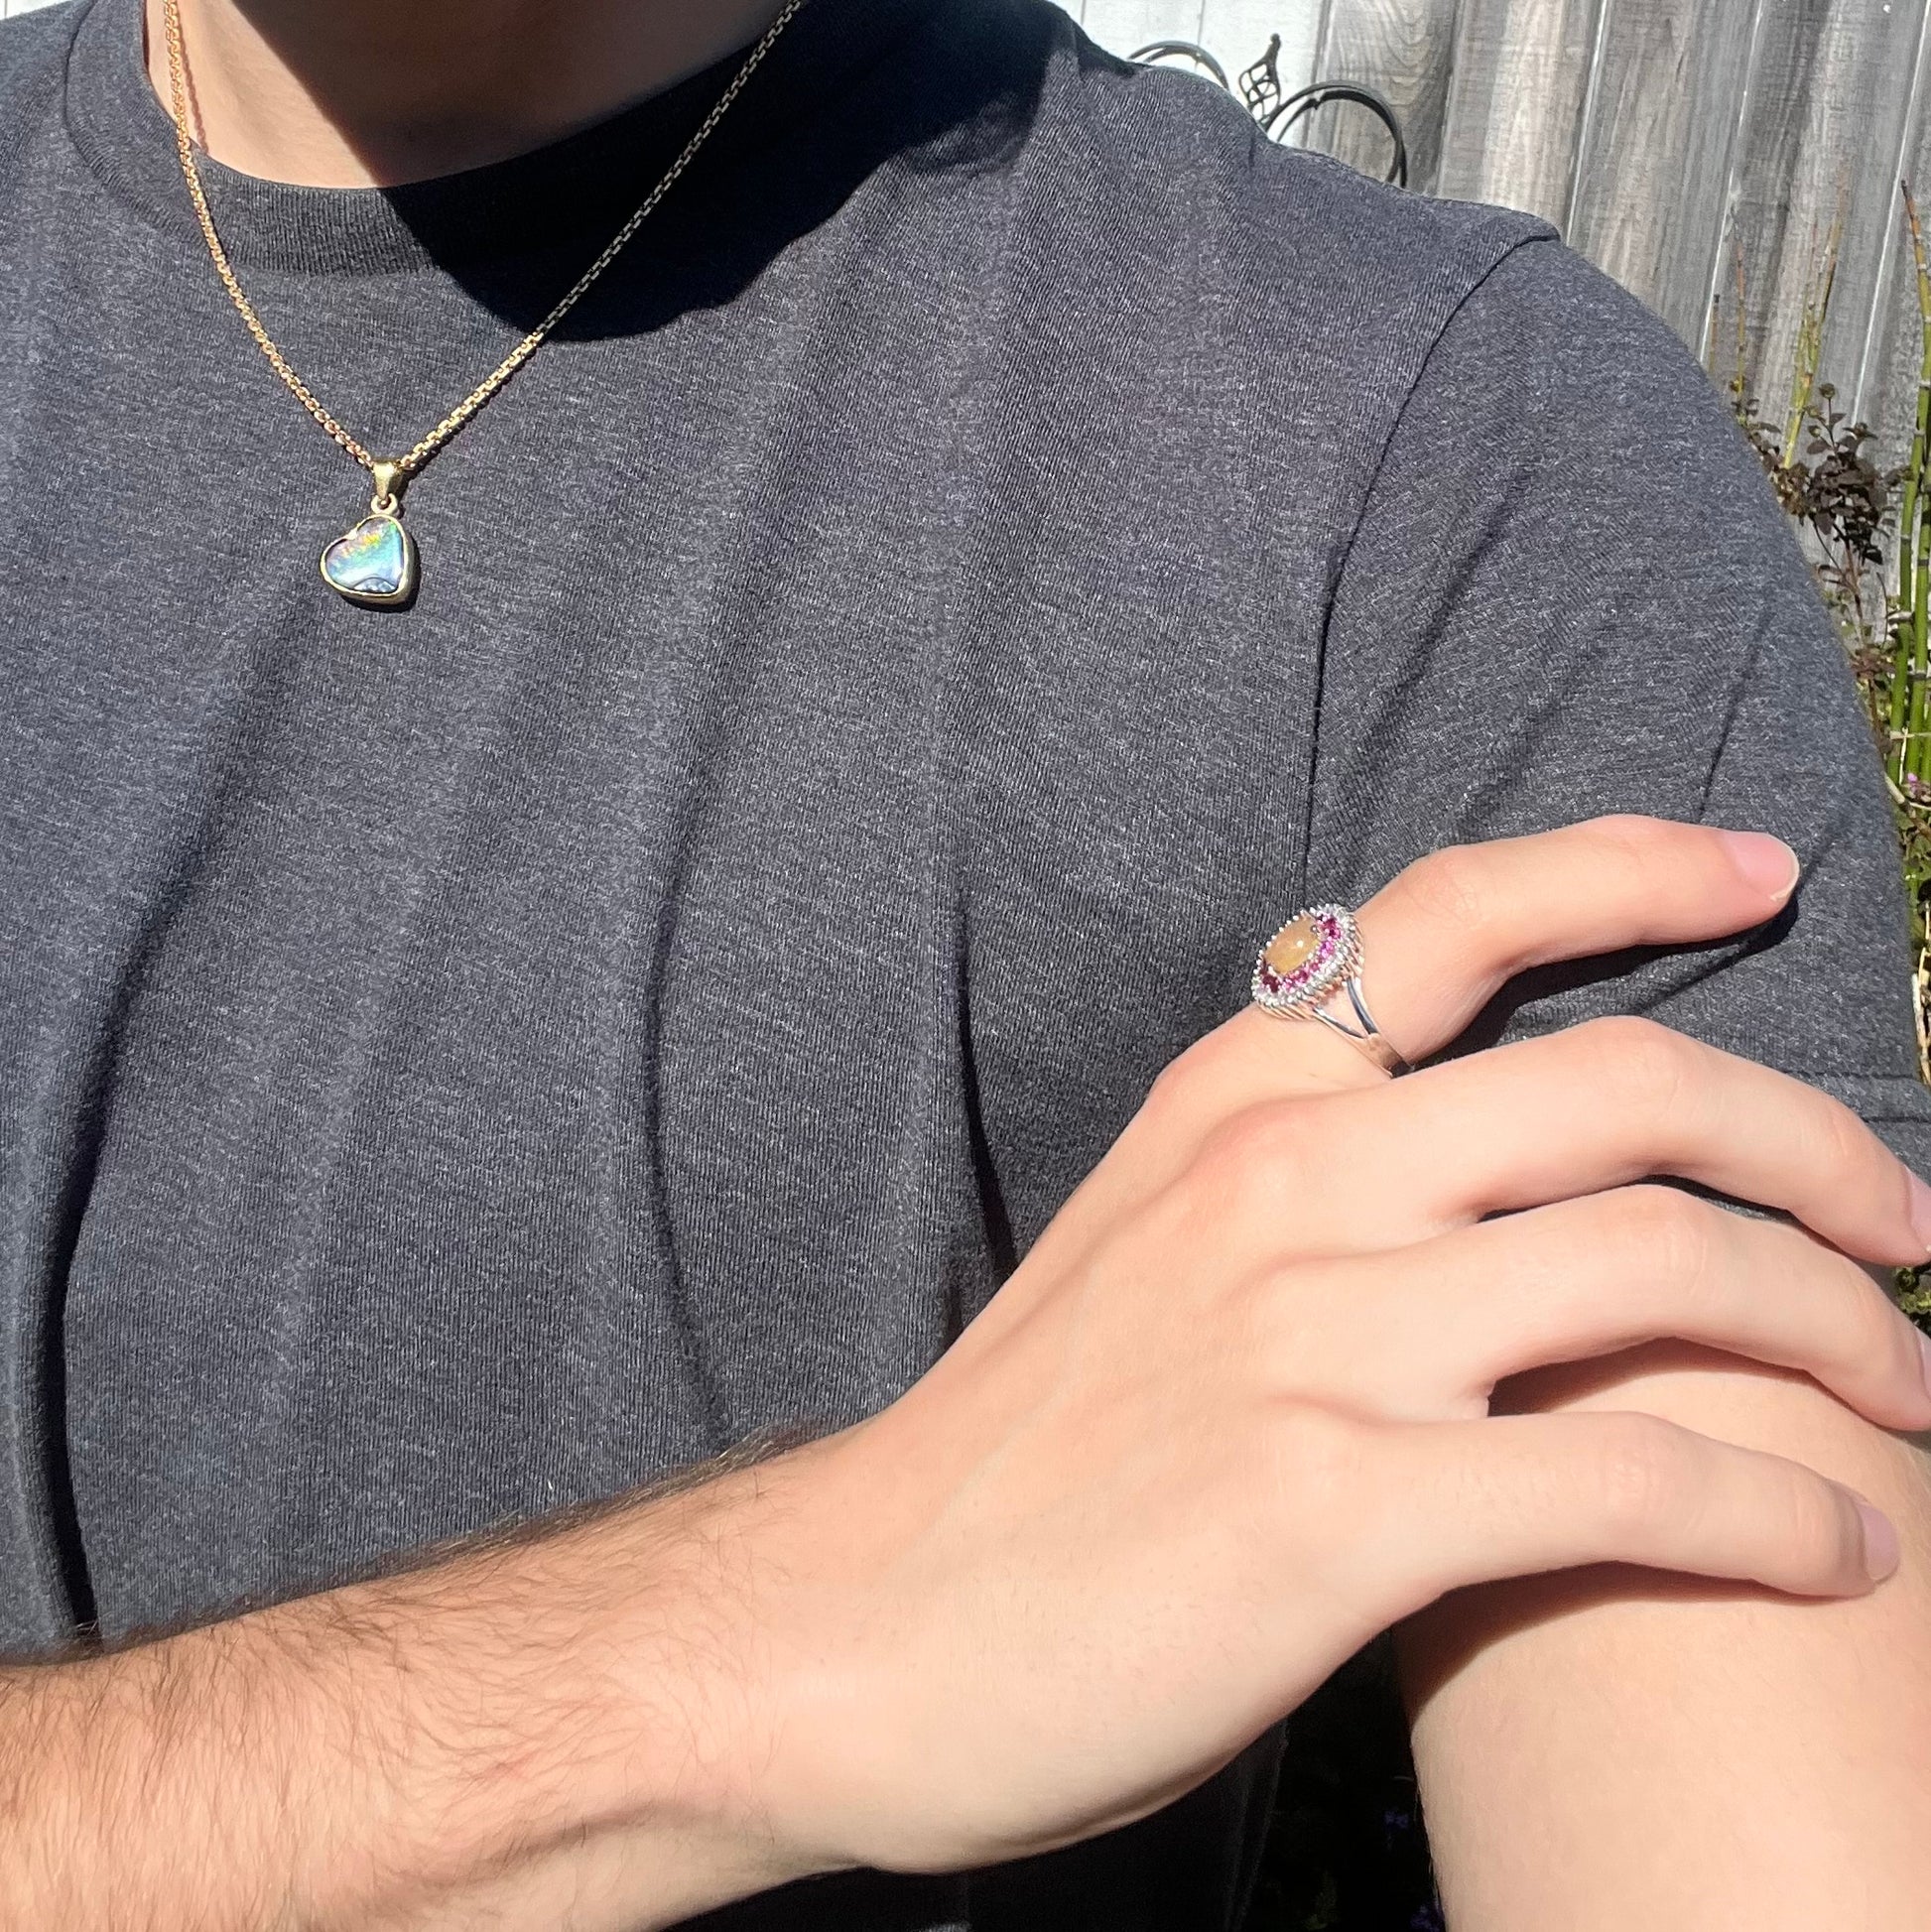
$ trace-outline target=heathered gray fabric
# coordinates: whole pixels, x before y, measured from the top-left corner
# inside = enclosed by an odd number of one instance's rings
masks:
[[[1795,913],[1756,939],[1548,976],[1480,1038],[1637,1009],[1830,1087],[1931,1171],[1931,1110],[1911,1076],[1902,906],[1874,762],[1828,622],[1723,405],[1665,330],[1525,217],[1404,196],[1258,140],[1235,107],[1187,75],[1127,70],[1038,0],[813,0],[712,147],[566,330],[413,488],[425,588],[407,613],[355,610],[322,585],[315,558],[367,494],[248,344],[200,250],[139,57],[135,0],[92,0],[0,26],[0,1644],[35,1652],[93,1619],[108,1636],[326,1584],[409,1546],[615,1490],[772,1424],[836,1425],[892,1400],[979,1308],[1176,1052],[1238,1005],[1256,939],[1309,897],[1357,900],[1428,848],[1625,808],[1778,831],[1811,867]],[[207,170],[236,265],[295,363],[379,450],[414,438],[542,311],[708,105],[716,71],[536,157],[389,196],[274,187]],[[1208,1928],[1233,1924],[1272,1778],[1273,1737],[1193,1799],[1096,1845],[966,1879],[840,1878],[720,1914],[731,1925]]]

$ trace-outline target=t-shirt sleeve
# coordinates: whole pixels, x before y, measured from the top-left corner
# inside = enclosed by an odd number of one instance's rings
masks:
[[[1401,413],[1337,581],[1324,658],[1308,869],[1309,896],[1357,904],[1415,856],[1444,844],[1527,833],[1613,811],[1776,833],[1799,852],[1806,870],[1797,897],[1775,923],[1735,941],[1666,952],[1646,951],[1524,976],[1470,1033],[1466,1046],[1541,1033],[1605,1012],[1638,1013],[1810,1082],[1851,1104],[1919,1172],[1931,1177],[1931,1095],[1916,1078],[1906,903],[1880,764],[1840,641],[1781,509],[1719,393],[1665,325],[1556,240],[1530,239],[1512,250],[1463,302],[1437,340]]]

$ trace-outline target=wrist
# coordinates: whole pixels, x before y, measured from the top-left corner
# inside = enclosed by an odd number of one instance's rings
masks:
[[[398,1894],[382,1924],[466,1927],[481,1913],[638,1932],[847,1863],[800,1841],[796,1809],[772,1804],[772,1769],[801,1709],[797,1617],[817,1592],[825,1465],[841,1465],[833,1441],[594,1513],[570,1527],[540,1528],[376,1586],[384,1641],[347,1644],[330,1704],[364,1714],[330,1755],[383,1766],[384,1788],[360,1792],[350,1817],[384,1819],[383,1865],[427,1876],[411,1908]],[[368,1904],[338,1895],[342,1858],[325,1851],[318,1862],[316,1923],[366,1925]],[[351,1591],[317,1601],[353,1625],[362,1611]]]
[[[434,1566],[287,1607],[321,1636],[307,1673],[310,1705],[326,1735],[317,1760],[328,1768],[311,1795],[327,1825],[312,1841],[297,1878],[300,1925],[464,1928],[483,1918],[624,1929],[666,1925],[820,1868],[775,1842],[759,1808],[757,1771],[774,1722],[761,1671],[763,1595],[750,1601],[767,1477],[743,1470],[672,1495],[613,1506],[570,1527],[537,1527]]]
[[[208,1932],[281,1924],[311,1928],[460,1928],[486,1921],[562,1922],[639,1932],[847,1862],[807,1847],[796,1827],[810,1807],[772,1801],[773,1766],[804,1706],[797,1608],[823,1585],[800,1557],[820,1545],[821,1444],[563,1528],[541,1526],[419,1569],[301,1599],[93,1660],[0,1672],[0,1714],[18,1775],[0,1779],[0,1818],[23,1853],[0,1877],[0,1917],[105,1932],[135,1900],[144,1924]]]
[[[708,1848],[719,1875],[740,1881],[692,1903],[690,1912],[790,1881],[894,1860],[897,1842],[889,1820],[851,1786],[850,1770],[901,1718],[890,1579],[895,1551],[902,1547],[914,1449],[889,1412],[693,1489],[667,1510],[633,1522],[613,1518],[590,1533],[608,1542],[596,1566],[627,1636],[611,1653],[619,1666],[626,1735],[638,1741],[648,1773],[616,1795],[613,1813],[671,1843]]]
[[[864,1508],[863,1461],[850,1452],[863,1430],[847,1430],[717,1478],[634,1513],[616,1514],[585,1529],[582,1555],[596,1588],[603,1642],[583,1650],[593,1660],[588,1694],[622,1716],[618,1747],[602,1759],[595,1783],[597,1815],[611,1828],[646,1842],[689,1874],[688,1913],[855,1863],[827,1835],[819,1808],[795,1788],[794,1768],[826,1747],[820,1678],[830,1655],[842,1649],[852,1512]]]

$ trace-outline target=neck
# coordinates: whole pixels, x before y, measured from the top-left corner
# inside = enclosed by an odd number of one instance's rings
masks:
[[[752,42],[775,17],[783,0],[179,0],[188,62],[192,131],[206,153],[239,172],[274,181],[325,187],[383,187],[457,172],[532,150],[664,88]],[[162,0],[145,0],[149,74],[164,104],[171,99]]]

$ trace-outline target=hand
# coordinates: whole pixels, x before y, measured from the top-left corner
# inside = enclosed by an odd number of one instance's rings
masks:
[[[1674,1335],[1809,1372],[1881,1426],[1931,1425],[1931,1393],[1915,1334],[1861,1265],[1925,1259],[1931,1196],[1849,1111],[1805,1086],[1634,1019],[1604,1020],[1386,1081],[1324,1028],[1246,1011],[1182,1057],[985,1313],[910,1392],[878,1417],[761,1471],[772,1514],[743,1561],[733,1672],[758,1655],[740,1804],[800,1871],[856,1864],[952,1869],[1023,1856],[1131,1821],[1207,1778],[1371,1636],[1449,1590],[1480,1581],[1611,1559],[1763,1584],[1800,1595],[1857,1595],[1891,1561],[1853,1495],[1804,1467],[1635,1414],[1489,1416],[1487,1395],[1509,1373]],[[1786,898],[1795,862],[1777,842],[1626,818],[1432,856],[1362,909],[1370,1005],[1410,1059],[1443,1048],[1510,974],[1540,961],[1721,936],[1761,922]],[[1792,1214],[1802,1226],[1750,1220],[1648,1179],[1683,1176]]]

